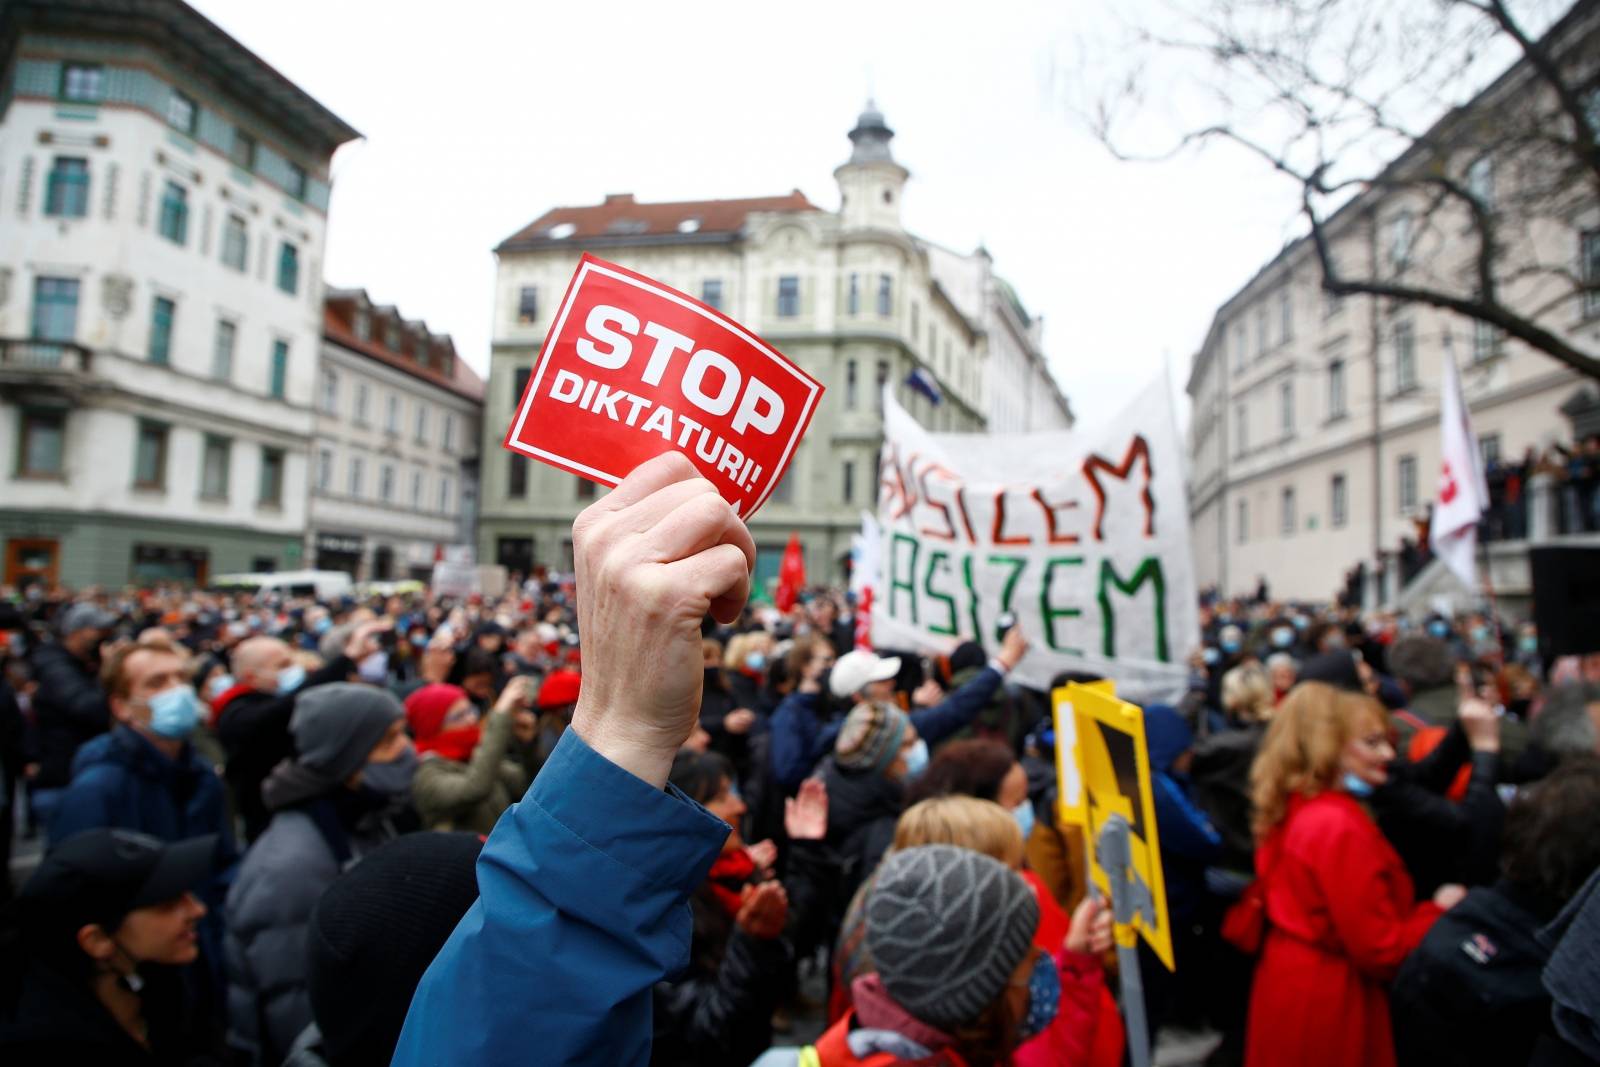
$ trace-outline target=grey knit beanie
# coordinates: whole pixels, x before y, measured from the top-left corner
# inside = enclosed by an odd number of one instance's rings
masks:
[[[1016,871],[985,855],[951,845],[926,845],[890,854],[879,868],[866,907],[866,945],[889,996],[916,1018],[947,1033],[973,1021],[999,996],[1030,949],[1039,920],[1039,906],[1032,890]]]
[[[394,722],[404,718],[404,709],[391,693],[373,686],[349,683],[332,683],[306,690],[297,696],[290,726],[298,754],[297,762],[332,779],[343,780],[363,766],[372,750],[383,738]]]

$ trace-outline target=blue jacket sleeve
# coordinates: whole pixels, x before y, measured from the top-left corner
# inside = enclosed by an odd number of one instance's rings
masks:
[[[822,754],[815,750],[818,744],[817,695],[794,692],[784,698],[772,716],[770,749],[773,777],[788,794],[796,791]]]
[[[550,1064],[647,1065],[652,1030],[651,991],[655,983],[688,965],[692,923],[687,898],[705,879],[729,832],[728,826],[675,789],[658,790],[603,759],[568,729],[523,800],[501,816],[476,865],[480,894],[426,972],[414,997],[392,1063],[398,1067],[527,1062]]]
[[[919,736],[931,747],[970,724],[988,703],[1003,680],[1003,676],[992,667],[985,667],[982,671],[936,706],[911,712],[910,718]]]
[[[1152,787],[1161,851],[1203,862],[1209,862],[1221,856],[1221,838],[1206,815],[1189,799],[1180,786],[1164,773],[1153,774]]]

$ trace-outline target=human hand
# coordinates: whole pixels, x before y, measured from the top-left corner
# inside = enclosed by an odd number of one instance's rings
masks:
[[[687,458],[676,452],[661,455],[636,468],[616,489],[584,510],[573,524],[579,627],[584,637],[584,683],[572,721],[573,730],[600,755],[658,788],[665,786],[673,757],[697,724],[705,670],[700,625],[707,612],[723,624],[736,620],[748,595],[756,549],[747,527]]]
[[[930,678],[924,682],[912,692],[911,697],[912,702],[915,707],[932,707],[940,703],[944,698],[944,690],[936,680]]]
[[[1458,715],[1472,751],[1492,753],[1500,751],[1500,721],[1494,710],[1486,700],[1471,696],[1460,704]]]
[[[525,707],[530,704],[534,696],[531,678],[519,675],[510,679],[502,691],[493,708],[494,713],[508,714]]]
[[[1109,951],[1113,946],[1113,914],[1105,899],[1087,895],[1073,913],[1065,943],[1066,949],[1071,952],[1099,955]]]
[[[787,916],[787,895],[781,883],[773,881],[745,887],[740,909],[734,920],[739,929],[751,937],[772,941],[781,935]]]
[[[392,629],[392,622],[387,619],[379,619],[362,623],[352,632],[343,650],[343,654],[350,659],[358,662],[371,653],[379,650],[377,639],[378,634]]]
[[[1467,894],[1466,888],[1459,884],[1444,884],[1436,891],[1433,897],[1433,902],[1443,910],[1449,910],[1459,903]]]
[[[802,782],[797,796],[786,799],[784,824],[786,833],[791,840],[821,840],[826,836],[828,816],[828,795],[825,783],[819,778],[809,778]]]
[[[750,709],[738,708],[728,713],[724,718],[723,727],[727,733],[735,735],[745,735],[756,722],[756,713]]]
[[[748,846],[746,850],[758,869],[769,872],[776,864],[778,857],[778,848],[772,840],[765,840]]]
[[[1000,650],[996,657],[1005,665],[1007,670],[1014,669],[1027,652],[1029,644],[1020,624],[1014,626],[1006,633]]]

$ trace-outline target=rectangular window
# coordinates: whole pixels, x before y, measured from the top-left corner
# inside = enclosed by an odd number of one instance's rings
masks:
[[[596,484],[580,476],[576,480],[575,493],[576,499],[580,501],[593,501],[596,497]]]
[[[182,246],[186,241],[188,213],[187,189],[175,182],[169,181],[165,184],[160,206],[159,229],[161,236]]]
[[[879,278],[877,294],[877,312],[879,316],[886,317],[892,315],[892,290],[893,280],[890,274],[882,274]]]
[[[531,375],[531,368],[527,367],[515,369],[514,376],[514,386],[511,398],[511,412],[515,413],[527,388]]]
[[[318,451],[317,478],[317,487],[320,492],[326,493],[331,489],[333,473],[333,452],[329,449],[323,448]]]
[[[380,467],[379,498],[384,504],[393,504],[395,495],[395,469],[393,465],[385,463]]]
[[[167,120],[170,125],[186,134],[192,134],[195,126],[197,108],[193,99],[174,89],[169,98],[167,108]]]
[[[329,368],[324,368],[322,374],[322,384],[321,399],[323,413],[330,415],[336,415],[338,410],[338,398],[339,388],[337,372]]]
[[[854,482],[855,466],[853,461],[845,460],[842,464],[842,493],[844,503],[849,504],[853,503],[854,497]]]
[[[910,306],[909,332],[914,340],[919,330],[919,323],[920,307],[918,303],[913,301]]]
[[[878,411],[882,414],[884,386],[889,378],[889,361],[879,359],[877,363],[875,383],[876,388],[875,405]]]
[[[1414,455],[1405,455],[1398,458],[1397,488],[1399,510],[1403,516],[1416,509],[1418,501],[1417,461]]]
[[[282,502],[285,460],[284,450],[264,447],[261,452],[260,482],[258,492],[258,506],[280,507]]]
[[[1591,230],[1583,233],[1581,237],[1581,274],[1584,288],[1583,311],[1586,318],[1600,315],[1600,230]]]
[[[65,414],[58,411],[43,411],[24,409],[21,414],[20,439],[17,474],[24,478],[59,478],[63,475]]]
[[[257,143],[255,139],[236,127],[233,132],[233,138],[229,152],[230,161],[243,170],[249,172],[255,170]]]
[[[425,404],[419,400],[416,407],[414,431],[415,442],[419,444],[425,444],[427,440],[428,416],[428,410]]]
[[[1403,271],[1408,266],[1413,249],[1413,218],[1409,209],[1404,209],[1395,216],[1390,225],[1389,256],[1392,268],[1397,272]]]
[[[370,393],[369,386],[364,382],[358,382],[355,392],[353,419],[359,426],[368,424]]]
[[[1235,455],[1243,455],[1249,450],[1248,417],[1248,406],[1242,402],[1235,405]]]
[[[441,476],[439,496],[439,512],[444,513],[450,513],[453,497],[453,479],[447,474]]]
[[[723,307],[723,283],[721,279],[705,279],[702,284],[702,294],[701,299],[704,304],[720,311]]]
[[[513,454],[509,456],[508,479],[507,491],[510,498],[517,499],[526,498],[528,478],[528,461],[526,456]]]
[[[1480,459],[1485,468],[1500,461],[1501,457],[1501,437],[1498,433],[1482,435],[1479,439]]]
[[[1417,374],[1414,331],[1410,321],[1405,320],[1395,323],[1394,330],[1396,392],[1406,392],[1417,387]]]
[[[280,399],[285,398],[289,353],[288,342],[281,340],[273,340],[272,347],[269,384],[269,392],[272,397]]]
[[[1291,487],[1281,490],[1281,514],[1280,518],[1281,526],[1281,531],[1286,537],[1294,534],[1297,526],[1296,503],[1295,490]]]
[[[1246,368],[1248,356],[1248,337],[1246,324],[1241,320],[1235,328],[1234,359],[1234,367],[1236,371],[1243,372]]]
[[[85,158],[67,157],[55,157],[48,176],[45,209],[46,216],[69,218],[81,218],[87,216],[89,179],[88,162]]]
[[[288,173],[286,192],[296,200],[305,200],[308,185],[306,170],[297,164],[290,163],[287,165]]]
[[[78,278],[34,278],[34,341],[72,341],[78,333]]]
[[[1346,366],[1343,360],[1333,360],[1328,367],[1328,418],[1335,419],[1343,417],[1347,412],[1346,381]]]
[[[795,276],[781,276],[778,280],[777,307],[777,315],[781,317],[794,317],[799,315],[800,287],[799,278]]]
[[[847,315],[854,316],[859,313],[859,277],[855,272],[848,275],[847,302]]]
[[[1269,346],[1269,316],[1268,309],[1263,305],[1257,309],[1256,315],[1257,331],[1257,358],[1263,357]]]
[[[363,495],[364,481],[364,462],[361,456],[353,456],[350,461],[348,476],[348,495],[354,498],[359,498]]]
[[[152,304],[152,317],[148,348],[148,358],[151,363],[161,365],[169,365],[172,332],[175,314],[175,302],[165,297],[154,297]]]
[[[536,287],[520,287],[518,301],[518,323],[523,324],[532,324],[538,320],[538,292]]]
[[[166,426],[161,422],[149,422],[139,419],[139,437],[133,451],[133,487],[137,490],[166,490]]]
[[[353,329],[357,339],[366,342],[371,340],[371,316],[366,310],[357,310],[353,317]]]
[[[385,424],[385,428],[388,433],[395,434],[400,433],[400,401],[398,395],[391,392],[387,397]]]
[[[59,95],[62,100],[75,102],[94,103],[102,101],[104,97],[104,68],[97,64],[65,63],[62,68]]]
[[[453,452],[455,447],[455,417],[453,413],[446,413],[443,430],[443,447],[446,452]]]
[[[855,410],[858,402],[858,365],[856,360],[852,359],[847,361],[846,368],[846,379],[845,406],[846,410]]]
[[[412,507],[418,509],[422,507],[424,488],[424,474],[418,470],[412,472],[410,501]]]
[[[231,380],[237,331],[234,323],[224,319],[219,319],[216,324],[211,372],[213,377],[220,380]]]
[[[287,294],[294,294],[298,292],[299,259],[297,246],[284,241],[281,245],[277,274],[277,287]]]
[[[1244,544],[1248,542],[1249,528],[1249,518],[1248,501],[1242,499],[1237,502],[1236,513],[1236,540],[1238,544]]]
[[[1330,522],[1333,527],[1340,528],[1346,525],[1348,514],[1347,485],[1345,474],[1332,475],[1330,486]]]
[[[247,270],[248,250],[248,233],[246,220],[242,216],[230,214],[225,220],[221,252],[221,260],[227,266],[241,272]]]
[[[392,351],[399,353],[400,348],[400,331],[396,324],[392,323],[387,326],[385,333],[385,346]]]
[[[206,433],[203,442],[200,496],[212,500],[226,500],[228,496],[230,475],[231,443],[227,438]]]
[[[1280,343],[1288,343],[1292,337],[1293,302],[1291,290],[1287,286],[1280,292],[1279,299],[1280,321]]]
[[[1491,157],[1485,155],[1474,161],[1469,167],[1466,175],[1468,191],[1484,210],[1493,211],[1495,196],[1495,187],[1493,161]]]
[[[1295,393],[1293,381],[1285,381],[1280,386],[1280,428],[1282,436],[1286,438],[1293,435],[1295,427]]]

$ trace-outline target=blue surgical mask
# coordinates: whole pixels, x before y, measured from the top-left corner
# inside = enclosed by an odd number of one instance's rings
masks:
[[[1488,641],[1489,635],[1489,631],[1487,627],[1483,626],[1474,626],[1471,631],[1471,637],[1474,643],[1482,644]]]
[[[759,652],[747,654],[745,662],[747,667],[752,670],[760,671],[765,668],[767,661],[766,654]]]
[[[1432,620],[1427,625],[1427,632],[1432,636],[1439,639],[1443,639],[1449,636],[1450,630],[1449,624],[1441,620]]]
[[[1289,648],[1294,643],[1295,633],[1292,629],[1278,628],[1272,631],[1271,639],[1274,647],[1281,649]]]
[[[1019,826],[1024,841],[1028,840],[1035,823],[1035,815],[1033,806],[1030,800],[1024,799],[1012,809],[1012,814]]]
[[[214,701],[229,689],[236,685],[235,678],[230,674],[223,674],[214,677],[206,686],[206,694],[208,701]]]
[[[330,630],[332,626],[331,617],[323,616],[316,621],[312,627],[313,632],[319,635],[324,634]]]
[[[392,761],[383,763],[369,762],[362,767],[362,784],[380,793],[391,796],[403,795],[409,791],[418,765],[418,758],[414,749],[408,745],[399,757]]]
[[[372,653],[362,659],[358,667],[358,675],[362,681],[376,685],[382,685],[387,681],[388,673],[388,653],[380,650]]]
[[[1375,790],[1374,786],[1352,773],[1346,772],[1343,777],[1343,785],[1346,791],[1359,798],[1371,797]]]
[[[1233,640],[1225,640],[1221,642],[1221,650],[1230,655],[1236,653],[1240,650],[1240,642]]]
[[[150,728],[161,737],[177,740],[187,737],[199,723],[199,701],[192,686],[180,685],[162,691],[152,696],[148,702],[151,714]]]
[[[1041,954],[1036,957],[1029,981],[1029,1001],[1027,1015],[1019,1026],[1018,1035],[1020,1041],[1026,1041],[1044,1032],[1054,1022],[1059,1010],[1061,995],[1060,977],[1055,961],[1046,955]]]
[[[1292,621],[1296,630],[1303,631],[1309,628],[1310,622],[1309,618],[1302,616],[1295,616]]]
[[[281,669],[277,675],[277,694],[282,695],[288,695],[294,693],[305,681],[306,673],[303,667],[298,664],[292,664]]]
[[[904,758],[906,766],[906,771],[904,780],[908,782],[915,779],[924,772],[929,762],[929,750],[925,740],[919,738],[912,747],[905,752]]]
[[[1538,652],[1538,637],[1535,635],[1524,635],[1519,638],[1519,647],[1522,652],[1531,654]]]
[[[1214,666],[1220,661],[1221,653],[1217,648],[1208,646],[1202,650],[1202,656],[1203,662],[1209,666]]]

